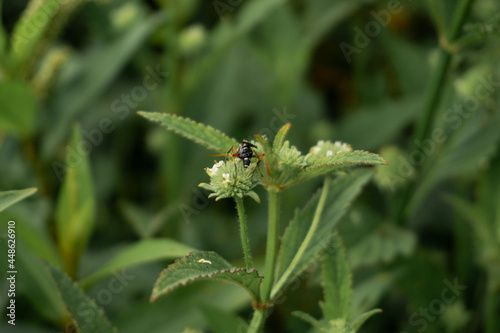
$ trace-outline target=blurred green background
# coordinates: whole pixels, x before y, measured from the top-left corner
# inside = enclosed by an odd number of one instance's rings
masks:
[[[147,1],[89,0],[5,0],[1,2],[0,49],[0,187],[1,191],[37,187],[37,193],[0,213],[3,236],[9,219],[17,222],[17,326],[9,326],[2,311],[1,332],[61,332],[69,320],[43,261],[53,262],[81,283],[123,250],[151,239],[172,239],[196,249],[211,250],[242,266],[242,254],[234,205],[229,199],[214,203],[197,185],[208,180],[203,168],[213,166],[212,153],[137,116],[136,110],[171,112],[210,125],[241,141],[259,133],[271,138],[284,123],[292,122],[288,139],[304,153],[319,140],[342,140],[359,149],[377,152],[391,163],[377,168],[375,177],[339,225],[353,270],[354,284],[353,310],[358,313],[376,307],[384,310],[364,325],[361,332],[499,332],[500,249],[500,61],[500,2],[493,0],[462,1],[252,0],[151,0]],[[151,289],[160,271],[175,258],[188,253],[187,246],[177,254],[163,255],[146,246],[138,262],[121,273],[119,288],[109,287],[114,276],[109,274],[82,283],[87,294],[101,307],[120,332],[183,332],[186,327],[210,333],[211,320],[235,313],[246,319],[252,314],[249,296],[238,288],[218,283],[197,283],[149,304]],[[275,308],[266,326],[268,332],[309,332],[311,327],[289,314],[293,309],[319,315],[318,301],[322,296],[317,270],[311,269]],[[258,264],[265,254],[266,206],[247,200],[250,240]],[[285,227],[297,207],[302,207],[320,183],[314,180],[283,192],[281,228]],[[454,14],[464,2],[464,22],[459,21],[456,37],[451,32],[456,22]],[[6,307],[6,283],[2,278],[1,309]],[[2,237],[2,276],[7,251]]]

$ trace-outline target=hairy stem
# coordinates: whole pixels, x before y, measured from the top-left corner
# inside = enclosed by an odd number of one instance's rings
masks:
[[[247,231],[247,223],[244,205],[243,203],[243,199],[238,197],[234,197],[236,204],[239,219],[240,227],[240,233],[241,239],[244,255],[246,267],[247,269],[251,269],[253,266]]]
[[[266,252],[264,278],[261,289],[261,305],[267,305],[270,301],[270,295],[274,279],[275,268],[277,253],[279,221],[279,191],[275,189],[271,188],[267,190],[269,195],[268,208],[268,230]],[[265,322],[267,311],[266,309],[259,309],[255,308],[253,317],[248,330],[247,333],[256,333],[260,332]]]
[[[279,219],[279,202],[278,191],[271,188],[269,191],[268,224],[268,230],[266,252],[265,265],[264,278],[261,291],[261,297],[264,303],[268,303],[270,300],[270,296],[271,290],[274,280],[275,267],[277,254],[278,233]]]
[[[265,319],[265,310],[261,310],[255,309],[254,312],[250,325],[247,331],[247,333],[258,333],[261,329],[264,323]]]

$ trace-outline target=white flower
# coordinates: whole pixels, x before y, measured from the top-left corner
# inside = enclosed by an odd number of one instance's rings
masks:
[[[221,166],[224,164],[224,161],[222,160],[217,163],[214,164],[212,168],[206,168],[207,174],[210,176],[212,176],[216,174]]]
[[[332,150],[328,150],[326,153],[327,158],[328,157],[333,156],[333,151]]]

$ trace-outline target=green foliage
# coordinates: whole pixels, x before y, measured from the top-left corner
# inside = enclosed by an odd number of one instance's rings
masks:
[[[156,282],[151,297],[152,301],[165,294],[183,285],[200,280],[217,280],[234,283],[243,287],[249,292],[255,302],[260,299],[259,292],[262,278],[256,270],[249,271],[244,268],[238,268],[233,266],[220,256],[214,252],[204,251],[195,251],[177,261],[164,270]]]
[[[159,239],[149,239],[140,241],[129,246],[122,250],[112,258],[101,268],[80,282],[84,286],[92,283],[108,275],[117,270],[131,266],[161,259],[174,259],[184,255],[194,250],[188,246],[171,239],[166,238],[162,239],[158,238]]]
[[[221,132],[209,126],[197,123],[189,119],[180,117],[175,115],[152,112],[141,112],[138,114],[149,120],[157,122],[169,129],[212,150],[222,153],[224,153],[233,146],[238,146],[237,140],[230,138]]]
[[[28,62],[37,48],[39,48],[43,38],[50,26],[54,17],[62,7],[61,4],[53,0],[42,2],[38,2],[32,1],[29,7],[24,11],[23,15],[19,20],[13,30],[12,35],[12,43],[11,58],[12,66],[16,71]],[[39,20],[42,16],[46,18],[45,20]]]
[[[38,190],[35,188],[26,188],[28,189],[18,190],[4,191],[0,192],[0,212],[7,208],[8,207],[14,204],[35,193]]]
[[[30,134],[33,130],[35,124],[36,106],[36,101],[32,89],[26,83],[13,81],[9,82],[0,82],[0,107],[2,111],[0,114],[0,129],[26,135]]]
[[[64,179],[57,204],[56,219],[57,233],[60,249],[66,268],[71,276],[76,276],[77,266],[81,255],[86,247],[95,224],[95,201],[94,190],[88,157],[77,154],[79,145],[83,140],[79,126],[74,126],[71,141],[68,147],[66,161],[72,161],[73,165],[67,165]]]
[[[324,196],[320,206],[319,201],[321,200],[318,194],[313,197],[302,210],[297,211],[294,218],[290,223],[284,233],[278,263],[278,280],[271,294],[276,295],[281,289],[314,262],[323,249],[328,243],[332,235],[331,232],[352,201],[359,193],[362,188],[369,180],[373,173],[365,170],[358,170],[349,175],[336,178],[331,184],[325,184],[321,196]]]
[[[323,303],[320,303],[324,318],[321,320],[317,320],[313,317],[301,311],[296,311],[292,314],[309,323],[322,333],[355,333],[368,318],[382,310],[378,309],[372,310],[362,314],[351,321],[352,279],[345,249],[339,234],[334,234],[331,241],[324,250],[322,266],[323,287],[325,299]]]
[[[431,1],[426,4],[414,1],[314,0],[213,0],[6,1],[0,0],[0,190],[0,252],[13,256],[6,221],[15,221],[16,305],[16,331],[42,333],[68,329],[72,318],[81,323],[100,310],[87,300],[93,298],[121,332],[177,333],[182,332],[364,332],[499,332],[500,249],[499,224],[500,69],[499,64],[500,2],[492,0]],[[196,249],[210,249],[226,258],[193,263],[194,267],[210,271],[206,277],[193,269],[193,280],[220,280],[233,283],[186,283],[171,280],[176,291],[149,303],[152,285],[162,268]],[[249,168],[243,168],[241,159],[225,152],[243,140],[256,144]],[[221,155],[214,168],[206,148]],[[366,322],[374,308],[384,308],[384,313]],[[215,262],[229,273],[210,272]],[[11,325],[0,321],[0,331],[12,331]],[[54,279],[45,262],[65,271],[53,271]],[[160,279],[175,278],[167,268]],[[232,200],[214,200],[210,198],[234,197],[237,213]],[[102,322],[104,332],[113,325]],[[142,118],[161,124],[155,127]]]
[[[325,250],[327,257],[323,258],[322,267],[322,274],[324,294],[324,302],[322,303],[322,311],[326,320],[332,320],[338,318],[343,318],[348,321],[350,320],[352,292],[352,279],[349,264],[347,260],[346,252],[339,234],[334,234],[329,245]]]
[[[56,284],[67,309],[74,323],[80,332],[85,333],[107,333],[116,331],[106,317],[103,311],[88,297],[85,294],[74,281],[73,281],[63,272],[49,263],[48,262],[48,267]]]
[[[389,263],[393,261],[400,255],[407,257],[411,255],[415,249],[417,240],[415,234],[408,230],[402,229],[389,223],[382,222],[367,236],[360,242],[352,246],[349,252],[349,261],[353,267],[358,267],[364,265],[368,265],[380,262]]]

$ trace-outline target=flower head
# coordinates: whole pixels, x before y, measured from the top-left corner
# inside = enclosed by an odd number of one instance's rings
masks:
[[[333,143],[329,141],[320,140],[317,144],[311,148],[309,154],[306,156],[312,161],[316,161],[323,160],[327,163],[328,159],[335,155],[347,152],[353,151],[352,147],[348,144],[340,141],[336,141]]]
[[[223,198],[248,196],[254,199],[255,201],[260,202],[260,198],[258,196],[252,189],[260,183],[260,172],[256,168],[256,164],[251,164],[248,168],[244,168],[242,161],[239,159],[234,159],[234,164],[232,160],[222,161],[217,162],[210,168],[204,168],[210,177],[210,183],[201,183],[199,186],[213,192],[208,197],[216,197],[216,201]]]

